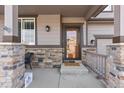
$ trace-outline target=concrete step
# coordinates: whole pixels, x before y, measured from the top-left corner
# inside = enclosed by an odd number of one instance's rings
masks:
[[[82,64],[79,65],[81,66],[65,66],[64,63],[61,65],[61,71],[60,69],[61,74],[87,74],[89,72],[87,68]]]

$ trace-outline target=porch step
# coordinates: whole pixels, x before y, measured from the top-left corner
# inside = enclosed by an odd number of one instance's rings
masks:
[[[79,66],[70,66],[64,65],[64,62],[61,67],[61,71],[60,69],[61,74],[87,74],[88,73],[88,69],[82,64],[81,65],[81,62]]]

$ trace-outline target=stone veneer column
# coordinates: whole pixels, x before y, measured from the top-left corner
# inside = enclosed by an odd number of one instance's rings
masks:
[[[12,88],[12,87],[14,88],[19,87],[19,88],[24,86],[24,74],[25,70],[24,59],[25,47],[23,45],[15,43],[0,43],[0,87],[5,87]]]
[[[7,4],[4,8],[4,15],[5,13],[4,18],[5,18],[4,21],[4,31],[3,42],[0,43],[0,87],[7,88],[5,87],[10,88],[17,88],[15,87],[19,88],[24,87],[24,76],[25,70],[24,59],[25,49],[24,44],[23,46],[20,42],[19,44],[18,33],[18,6],[8,5]]]
[[[118,6],[114,6],[114,28],[115,36],[113,38],[113,43],[112,45],[108,45],[107,48],[107,52],[109,53],[107,53],[109,57],[107,58],[111,59],[107,62],[109,65],[107,68],[108,74],[107,73],[107,78],[108,86],[111,87],[119,87],[124,88],[124,5],[119,6],[118,4]]]

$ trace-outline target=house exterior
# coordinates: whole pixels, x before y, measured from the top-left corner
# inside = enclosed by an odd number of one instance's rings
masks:
[[[52,66],[60,66],[63,62],[73,60],[78,60],[83,62],[86,61],[86,56],[84,51],[91,51],[98,54],[111,55],[117,53],[121,53],[115,50],[123,51],[118,49],[122,49],[124,45],[119,43],[123,42],[123,29],[124,29],[122,25],[124,21],[122,20],[124,19],[122,11],[124,10],[124,6],[117,6],[95,5],[88,5],[72,6],[74,5],[68,6],[54,6],[30,5],[22,6],[24,5],[6,5],[4,6],[0,6],[0,63],[0,87],[23,87],[24,83],[24,71],[25,73],[24,64],[24,54],[27,52],[33,52],[35,55],[34,63],[36,63],[40,60],[45,60],[45,62],[50,61],[52,62]],[[124,58],[117,58],[120,64]],[[110,44],[112,46],[105,47]],[[113,43],[117,43],[114,46]],[[115,51],[111,53],[114,49]],[[122,47],[122,48],[117,48],[119,47]],[[112,56],[116,58],[116,56]],[[114,23],[115,20],[115,25]]]

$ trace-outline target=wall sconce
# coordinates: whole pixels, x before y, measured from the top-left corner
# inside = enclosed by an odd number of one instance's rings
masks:
[[[95,44],[95,40],[92,39],[90,42],[93,46]]]
[[[48,33],[50,30],[50,26],[47,25],[45,28],[45,29]]]

